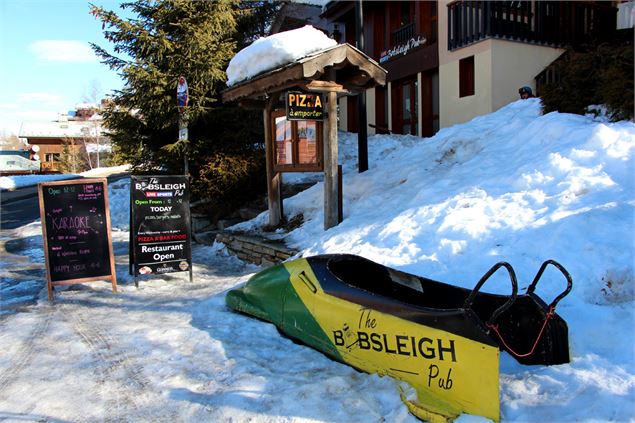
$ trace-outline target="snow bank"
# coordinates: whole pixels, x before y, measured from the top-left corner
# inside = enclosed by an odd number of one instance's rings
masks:
[[[558,305],[558,312],[569,324],[572,364],[551,367],[518,365],[507,353],[501,354],[501,408],[503,421],[573,421],[580,420],[625,421],[634,419],[635,371],[634,349],[635,181],[633,154],[635,147],[635,124],[628,122],[609,123],[583,116],[554,113],[541,115],[539,99],[516,101],[494,113],[440,131],[433,137],[397,145],[398,136],[374,136],[369,138],[370,155],[382,150],[383,158],[370,160],[370,170],[360,175],[352,167],[344,165],[344,222],[324,232],[323,226],[323,186],[322,182],[284,202],[286,217],[303,214],[305,224],[285,236],[288,242],[305,256],[324,253],[353,253],[411,273],[471,288],[492,265],[507,260],[516,270],[521,291],[529,285],[543,260],[554,259],[564,265],[574,278],[573,292]],[[565,280],[552,269],[547,270],[536,290],[548,303],[565,288]],[[494,277],[484,288],[488,292],[507,293],[510,289],[508,280]],[[267,221],[265,213],[236,228],[256,230]],[[395,143],[394,151],[383,150],[383,144]]]

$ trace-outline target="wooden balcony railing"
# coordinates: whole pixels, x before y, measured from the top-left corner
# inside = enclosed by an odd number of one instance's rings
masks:
[[[394,32],[394,36],[395,44],[400,44],[409,40],[415,36],[415,23],[410,23],[412,24],[405,25],[395,31]]]
[[[599,39],[608,38],[615,32],[617,11],[609,1],[603,4],[578,1],[478,1],[460,0],[448,4],[448,49],[453,50],[466,46],[486,38],[496,38],[547,45],[557,47],[575,45],[588,41],[593,38]]]

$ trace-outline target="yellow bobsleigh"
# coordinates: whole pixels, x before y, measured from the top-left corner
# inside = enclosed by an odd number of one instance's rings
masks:
[[[524,364],[556,364],[569,362],[567,324],[555,312],[555,306],[571,289],[571,278],[562,266],[551,260],[544,263],[525,294],[518,296],[515,272],[509,264],[502,262],[492,267],[471,290],[402,272],[354,255],[323,255],[291,261],[269,268],[255,275],[241,288],[230,291],[225,298],[230,308],[274,323],[283,333],[308,345],[339,361],[367,372],[388,375],[406,382],[416,390],[417,399],[403,398],[412,413],[423,420],[435,422],[451,421],[461,413],[480,415],[499,422],[499,352],[504,349]],[[558,268],[567,278],[567,289],[548,305],[534,293],[535,286],[549,264]],[[499,295],[480,292],[480,288],[491,275],[502,267],[508,271],[512,286],[510,295]]]

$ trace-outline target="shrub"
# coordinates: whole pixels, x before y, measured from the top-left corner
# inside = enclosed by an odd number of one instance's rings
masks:
[[[553,111],[568,113],[585,114],[588,106],[598,104],[606,105],[609,118],[614,121],[632,119],[634,103],[633,72],[633,47],[632,42],[613,42],[588,45],[576,50],[570,50],[553,64],[557,78],[556,82],[545,84],[540,93],[543,105],[543,112],[547,113]]]
[[[206,199],[206,212],[213,221],[230,214],[234,210],[266,191],[266,177],[264,151],[257,149],[251,151],[241,151],[235,152],[217,151],[205,157],[205,164],[200,168],[198,177],[192,181],[192,193],[194,197]]]

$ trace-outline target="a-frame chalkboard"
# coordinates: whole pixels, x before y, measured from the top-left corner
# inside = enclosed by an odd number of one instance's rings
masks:
[[[107,183],[106,178],[49,182],[38,184],[39,199],[46,263],[49,301],[53,299],[53,286],[64,285],[100,280],[111,281],[113,293],[117,291],[115,265],[112,245]]]

